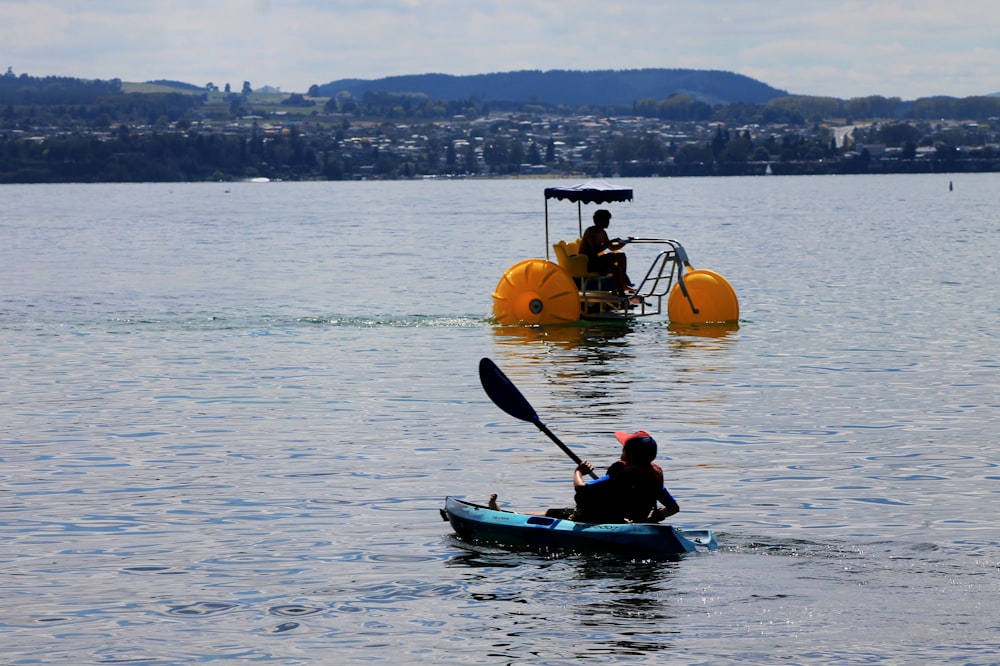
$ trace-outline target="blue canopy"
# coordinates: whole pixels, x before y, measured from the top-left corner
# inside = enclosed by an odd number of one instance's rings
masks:
[[[548,200],[552,198],[569,201],[578,204],[578,219],[579,235],[583,236],[582,204],[602,204],[614,202],[624,202],[633,200],[633,188],[617,187],[601,180],[592,180],[584,183],[566,187],[550,187],[544,189],[545,201],[545,222],[546,258],[549,259],[549,246]]]
[[[634,191],[630,188],[617,187],[600,180],[592,180],[585,183],[564,187],[556,187],[544,188],[545,200],[552,198],[578,203],[593,203],[602,204],[606,203],[632,201]]]

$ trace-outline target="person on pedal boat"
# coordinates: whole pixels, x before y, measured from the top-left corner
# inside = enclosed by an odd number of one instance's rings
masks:
[[[611,275],[614,281],[616,293],[624,298],[635,292],[627,275],[627,258],[624,252],[617,252],[627,243],[618,238],[609,239],[607,232],[612,215],[607,209],[597,209],[593,215],[593,225],[585,230],[578,249],[579,254],[588,256],[588,271],[599,273],[603,275]]]

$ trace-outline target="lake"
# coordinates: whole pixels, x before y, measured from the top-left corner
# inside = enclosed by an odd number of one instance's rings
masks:
[[[612,205],[611,235],[673,238],[683,243],[694,266],[723,273],[741,298],[739,328],[674,331],[662,317],[621,324],[522,329],[491,324],[491,293],[506,267],[545,253],[543,188],[578,181],[534,180],[3,186],[0,216],[0,552],[5,664],[410,663],[905,663],[1000,664],[1000,525],[992,505],[1000,496],[996,441],[1000,425],[1000,174],[940,175],[611,180],[635,189],[634,203]],[[682,506],[674,525],[715,530],[721,549],[669,561],[523,552],[462,542],[438,515],[447,494],[483,502],[495,491],[503,508],[530,511],[571,503],[573,463],[536,428],[500,412],[479,386],[477,363],[484,355],[496,360],[562,442],[602,469],[617,458],[614,430],[646,429],[657,438],[668,486]],[[553,239],[576,237],[575,205],[549,202]],[[648,265],[655,249],[638,245],[627,248],[633,274]]]

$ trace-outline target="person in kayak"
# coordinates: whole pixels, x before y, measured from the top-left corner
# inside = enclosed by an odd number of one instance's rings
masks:
[[[583,461],[574,471],[575,505],[571,519],[578,522],[607,523],[638,522],[659,522],[679,511],[679,506],[664,485],[662,469],[653,462],[657,454],[657,443],[645,430],[632,433],[615,432],[616,439],[623,445],[621,459],[610,466],[604,476],[595,480],[586,480],[583,475],[589,475],[593,468],[587,460]]]
[[[627,275],[627,258],[624,252],[617,252],[627,243],[618,238],[609,239],[607,232],[612,215],[607,209],[597,209],[593,215],[593,225],[585,230],[578,249],[579,254],[588,256],[588,271],[599,273],[603,275],[611,275],[614,281],[616,293],[620,296],[626,297],[635,292]]]
[[[605,475],[595,480],[586,480],[583,475],[590,475],[594,468],[586,459],[574,471],[575,507],[549,509],[543,515],[549,517],[589,523],[639,523],[658,522],[679,512],[679,506],[664,484],[662,468],[652,462],[657,455],[657,443],[648,432],[642,430],[633,433],[615,432],[616,439],[622,444],[621,459],[610,466]],[[490,496],[489,508],[498,511],[497,494]]]

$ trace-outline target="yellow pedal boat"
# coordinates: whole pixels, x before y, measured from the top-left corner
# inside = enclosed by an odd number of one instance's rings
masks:
[[[621,241],[628,244],[647,244],[661,246],[633,295],[623,298],[614,292],[612,277],[587,270],[587,257],[577,252],[583,232],[583,206],[633,201],[633,190],[594,180],[568,187],[550,187],[545,189],[545,231],[546,257],[526,259],[513,265],[505,271],[492,295],[494,319],[503,325],[539,325],[570,324],[583,320],[622,320],[666,314],[671,324],[686,325],[715,324],[737,325],[739,317],[739,304],[734,289],[722,275],[710,270],[693,268],[683,247],[677,240],[631,237]],[[559,241],[550,245],[549,199],[564,200],[577,204],[578,234],[575,239]],[[551,262],[550,249],[556,260]]]

